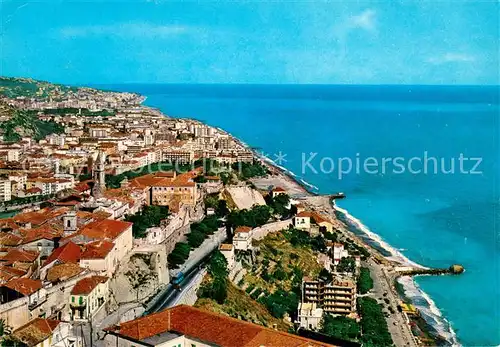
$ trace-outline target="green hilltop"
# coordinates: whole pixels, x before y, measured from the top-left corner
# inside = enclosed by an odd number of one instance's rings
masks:
[[[56,100],[62,97],[69,92],[76,92],[79,88],[72,87],[26,78],[0,77],[0,95],[10,98],[25,97],[29,98],[46,99],[50,97]]]

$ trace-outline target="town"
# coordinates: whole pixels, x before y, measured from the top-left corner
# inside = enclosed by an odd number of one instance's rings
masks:
[[[144,98],[137,94],[101,91],[89,88],[66,87],[27,79],[3,78],[0,84],[0,213],[0,336],[2,346],[291,346],[350,346],[433,345],[437,340],[426,331],[425,323],[414,306],[402,299],[394,283],[399,273],[410,273],[416,269],[391,263],[353,234],[331,209],[331,197],[314,196],[243,143],[226,132],[193,119],[170,118],[157,110],[143,105]],[[458,273],[464,270],[457,266],[449,271]]]

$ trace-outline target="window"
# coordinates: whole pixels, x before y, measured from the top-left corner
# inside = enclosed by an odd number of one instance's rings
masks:
[[[74,304],[75,301],[75,297],[72,297],[72,301]]]

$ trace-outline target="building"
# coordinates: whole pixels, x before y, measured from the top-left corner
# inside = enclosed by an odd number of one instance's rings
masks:
[[[315,280],[308,278],[303,278],[302,289],[302,303],[316,303],[318,307],[323,309],[323,312],[327,314],[351,316],[355,314],[356,310],[356,285],[351,279],[347,279],[340,277],[335,277],[332,282],[326,283],[320,280]]]
[[[198,192],[196,183],[193,180],[195,173],[191,172],[185,173],[178,175],[168,172],[159,172],[157,173],[138,177],[129,182],[131,187],[140,188],[145,188],[149,189],[149,196],[148,203],[153,205],[168,206],[173,210],[178,210],[181,204],[191,206],[196,205]]]
[[[349,256],[348,251],[344,249],[344,245],[341,243],[334,243],[332,249],[333,257],[333,261],[334,265],[338,265],[340,261],[342,258],[346,258]]]
[[[12,336],[15,340],[20,342],[29,347],[75,347],[80,346],[80,339],[72,334],[72,328],[70,323],[50,319],[36,318],[12,332]]]
[[[12,185],[11,181],[8,179],[4,179],[0,180],[0,202],[3,202],[10,201],[12,197],[11,185]]]
[[[317,307],[317,303],[299,303],[298,310],[297,322],[301,328],[309,330],[317,330],[320,326],[323,315],[323,309]]]
[[[219,247],[220,252],[224,255],[227,261],[228,265],[228,270],[231,271],[235,265],[236,262],[235,257],[235,253],[234,248],[232,244],[221,244]]]
[[[238,227],[234,230],[233,245],[236,250],[246,251],[250,249],[251,249],[252,245],[251,246],[252,236],[252,228],[251,228],[247,226],[242,226]]]
[[[79,263],[81,267],[110,276],[114,273],[118,262],[116,254],[117,253],[115,245],[113,242],[106,240],[99,240],[92,242],[85,245],[85,249],[81,255],[80,261]]]
[[[271,194],[273,198],[274,198],[279,195],[284,194],[286,194],[286,190],[284,188],[280,187],[274,187],[276,188],[272,189]]]
[[[100,276],[92,276],[81,279],[77,282],[71,291],[70,301],[71,317],[72,320],[82,320],[89,321],[105,304],[109,294],[108,277]]]
[[[293,224],[296,229],[304,230],[308,231],[310,228],[311,213],[309,212],[304,211],[299,213],[293,217]]]
[[[95,163],[93,167],[93,175],[94,185],[92,190],[92,194],[95,199],[102,197],[103,192],[105,189],[105,157],[103,153],[99,152]]]
[[[210,347],[214,346],[227,347],[308,347],[333,346],[328,344],[260,326],[225,316],[184,305],[180,305],[169,309],[114,326],[106,328],[105,346],[110,347],[118,346],[122,347],[143,346],[166,347]]]

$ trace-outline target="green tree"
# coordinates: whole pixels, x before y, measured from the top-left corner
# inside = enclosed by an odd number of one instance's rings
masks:
[[[364,345],[386,347],[393,346],[393,342],[387,326],[387,322],[380,306],[375,299],[368,297],[359,297],[357,303],[358,307],[358,311],[361,317],[362,340]]]
[[[369,292],[373,287],[373,279],[371,278],[370,271],[369,269],[365,267],[361,267],[360,272],[357,283],[358,291],[361,294],[365,294]]]
[[[338,272],[354,273],[356,267],[355,263],[355,259],[352,257],[344,257],[340,259],[339,264],[335,267]]]
[[[321,333],[333,337],[341,339],[350,340],[358,339],[360,336],[360,327],[356,320],[341,316],[334,317],[331,315],[325,315],[322,322],[321,327]]]

